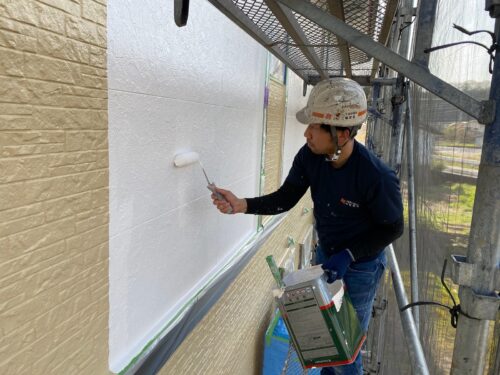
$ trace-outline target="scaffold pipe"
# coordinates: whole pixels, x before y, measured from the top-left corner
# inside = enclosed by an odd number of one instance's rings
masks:
[[[400,313],[403,331],[407,345],[414,375],[429,375],[429,371],[422,347],[411,311],[406,309]],[[391,272],[394,289],[399,309],[400,309],[408,304],[408,300],[399,267],[392,244],[386,248],[386,255]]]
[[[411,296],[411,303],[419,301],[418,265],[417,251],[416,210],[415,182],[414,173],[415,172],[413,155],[414,151],[414,145],[412,113],[412,102],[411,87],[409,83],[405,88],[406,102],[407,105],[405,117],[407,152],[407,168],[408,190],[409,233],[410,255]],[[418,334],[420,332],[419,327],[420,323],[418,306],[414,306],[412,309],[417,331]]]
[[[493,73],[491,81],[490,98],[496,102],[495,121],[485,128],[481,157],[478,174],[466,260],[473,272],[465,280],[461,280],[459,291],[461,308],[475,319],[463,318],[458,320],[451,371],[451,375],[483,374],[487,363],[488,347],[488,339],[490,331],[490,321],[496,319],[500,297],[497,293],[496,278],[496,273],[500,271],[500,191],[498,187],[500,183],[500,54],[496,53]],[[495,16],[500,17],[500,4],[492,4],[492,8],[487,7]],[[500,18],[496,18],[495,25],[495,32],[496,40],[500,39]],[[485,316],[484,311],[493,311],[489,316]]]

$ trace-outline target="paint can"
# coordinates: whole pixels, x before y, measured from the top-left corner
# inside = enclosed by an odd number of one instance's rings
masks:
[[[330,367],[344,365],[354,362],[366,337],[360,325],[357,315],[346,290],[342,280],[338,280],[331,284],[327,284],[322,266],[315,266],[290,273],[283,278],[283,287],[275,291],[275,296],[281,313],[299,358],[304,368],[320,367]]]

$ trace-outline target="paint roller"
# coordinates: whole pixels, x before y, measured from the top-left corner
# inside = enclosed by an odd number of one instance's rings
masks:
[[[202,170],[207,182],[207,188],[216,196],[218,200],[222,200],[227,202],[223,195],[216,191],[216,187],[215,183],[210,181],[208,177],[204,168],[199,159],[199,154],[195,152],[191,151],[190,152],[186,152],[175,155],[174,160],[174,165],[179,168],[198,162]],[[231,207],[227,213],[232,213],[232,209]]]
[[[174,160],[174,165],[177,167],[183,167],[194,163],[199,162],[199,154],[195,152],[185,152],[175,155]]]

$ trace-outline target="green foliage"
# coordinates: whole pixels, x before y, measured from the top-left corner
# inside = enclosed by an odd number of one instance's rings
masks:
[[[443,161],[434,159],[431,163],[431,172],[435,173],[439,173],[443,172],[446,166],[444,162]]]
[[[464,122],[459,122],[457,123],[453,123],[446,127],[443,131],[443,138],[444,140],[456,145],[469,144],[474,144],[476,139],[484,133],[480,130],[472,127],[468,123]]]
[[[427,221],[432,227],[441,232],[461,234],[468,235],[472,219],[472,213],[476,188],[475,185],[467,183],[454,183],[450,184],[444,183],[434,187],[433,189],[429,189],[427,197],[429,211],[428,209]]]

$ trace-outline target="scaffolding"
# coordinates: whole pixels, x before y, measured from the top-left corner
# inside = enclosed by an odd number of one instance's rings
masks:
[[[444,33],[435,33],[438,18],[447,16],[447,26],[451,31],[452,13],[457,4],[446,0],[420,0],[414,9],[412,0],[208,0],[216,7],[284,63],[304,81],[304,95],[308,87],[327,77],[345,76],[353,79],[370,90],[369,117],[366,143],[373,152],[385,160],[399,174],[408,205],[405,218],[409,229],[401,239],[387,249],[392,278],[386,277],[377,297],[364,362],[368,373],[500,374],[499,316],[500,292],[500,169],[500,58],[497,54],[500,31],[500,0],[485,0],[484,8],[495,22],[494,30],[485,30],[482,24],[470,30],[460,24],[454,27],[465,39],[458,42],[440,39]],[[450,83],[445,70],[461,65],[464,71],[473,63],[455,59],[453,54],[444,55],[444,49],[459,46],[473,60],[476,54],[488,54],[491,76],[487,85],[465,80]],[[189,0],[175,0],[175,17],[179,27],[187,22]],[[434,302],[450,306],[453,329],[446,311],[435,307],[419,306],[418,302]],[[407,348],[401,348],[399,335],[405,336]],[[441,68],[436,70],[431,61],[443,61]],[[405,285],[411,290],[410,310]],[[444,260],[448,263],[447,274],[442,269]]]

